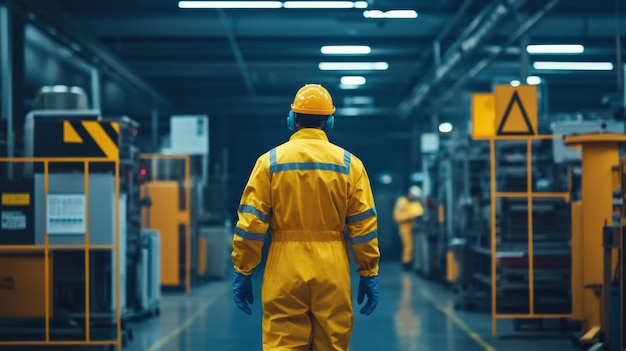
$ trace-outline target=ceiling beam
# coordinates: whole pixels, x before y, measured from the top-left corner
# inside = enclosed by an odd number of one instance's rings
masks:
[[[332,16],[305,16],[301,15],[263,16],[258,15],[254,16],[234,15],[234,12],[229,12],[232,24],[237,37],[267,38],[278,35],[282,38],[298,38],[302,37],[314,39],[321,37],[338,38],[352,38],[360,36],[378,38],[393,36],[401,38],[428,38],[447,20],[446,16],[426,14],[420,14],[420,21],[386,21],[383,26],[379,21],[365,20],[361,17],[352,21],[341,20]],[[98,37],[191,37],[224,37],[226,30],[217,16],[211,18],[211,11],[202,10],[174,11],[137,14],[82,14],[72,19],[80,26],[88,27]]]
[[[456,68],[462,60],[467,60],[474,52],[489,36],[493,35],[498,25],[506,18],[518,9],[525,4],[526,0],[502,0],[493,3],[478,14],[474,19],[462,32],[443,57],[441,65],[432,68],[427,74],[411,91],[407,97],[403,99],[398,108],[400,116],[406,118],[415,108],[419,107],[422,103],[437,87],[443,78]]]
[[[456,95],[457,92],[466,84],[491,64],[500,54],[504,52],[506,47],[510,45],[519,39],[527,33],[558,4],[560,0],[550,0],[545,6],[535,13],[525,21],[521,25],[517,26],[517,30],[512,33],[497,51],[482,59],[470,69],[465,71],[461,77],[457,78],[453,86],[449,88],[445,94],[440,95],[439,99],[434,104],[435,111]]]

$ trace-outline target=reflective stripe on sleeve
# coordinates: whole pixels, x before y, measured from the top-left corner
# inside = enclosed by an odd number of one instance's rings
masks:
[[[346,223],[352,223],[359,222],[366,219],[377,215],[376,209],[375,208],[371,208],[371,209],[365,211],[361,213],[346,217]]]
[[[266,223],[268,222],[269,216],[254,207],[250,205],[241,204],[238,209],[238,212],[246,213],[255,215],[258,218],[262,221]]]
[[[244,240],[259,241],[263,242],[265,239],[265,234],[253,233],[247,232],[242,229],[238,227],[237,226],[234,230],[235,235],[237,235],[243,238]]]
[[[378,237],[377,232],[378,231],[374,231],[367,234],[360,236],[351,238],[350,241],[352,245],[364,243],[372,240]]]

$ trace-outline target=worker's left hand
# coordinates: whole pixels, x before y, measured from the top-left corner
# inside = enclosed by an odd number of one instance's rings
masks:
[[[361,276],[358,290],[358,294],[357,301],[359,305],[363,302],[365,296],[369,297],[367,301],[360,311],[361,314],[369,315],[373,312],[377,305],[379,296],[379,291],[377,277],[378,276],[368,277]]]
[[[250,315],[252,312],[250,307],[248,303],[253,304],[252,284],[251,279],[252,275],[245,275],[235,271],[233,275],[233,298],[238,308]]]

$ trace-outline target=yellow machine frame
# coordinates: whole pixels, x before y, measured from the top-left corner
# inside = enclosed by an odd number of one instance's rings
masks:
[[[578,218],[571,217],[573,222],[572,241],[572,252],[573,262],[580,273],[573,277],[573,290],[572,294],[573,304],[573,319],[583,321],[581,341],[592,342],[605,327],[602,322],[602,297],[597,295],[590,287],[601,286],[604,274],[602,240],[602,229],[605,224],[611,225],[613,212],[612,193],[620,185],[619,172],[619,144],[626,142],[626,135],[610,133],[593,133],[569,136],[565,138],[565,144],[570,147],[580,147],[582,151],[582,202],[572,205],[572,214],[579,214]],[[617,262],[616,254],[613,254],[611,267],[615,267]]]
[[[164,159],[179,159],[184,161],[184,169],[185,207],[184,211],[180,211],[176,217],[178,219],[178,223],[184,224],[186,229],[185,236],[185,293],[191,293],[191,217],[191,172],[190,155],[176,155],[154,154],[141,154],[140,158],[145,160]],[[166,248],[166,245],[161,245],[161,254],[163,259]],[[176,269],[171,267],[166,267],[162,264],[162,269]],[[144,223],[144,228],[147,228],[148,223]],[[141,222],[144,222],[143,217]],[[154,182],[158,183],[159,181]]]
[[[497,319],[525,319],[544,318],[542,319],[554,318],[558,319],[565,318],[570,318],[572,314],[536,314],[534,310],[534,281],[533,226],[533,199],[538,198],[562,198],[567,202],[571,201],[569,192],[532,192],[532,141],[561,138],[557,135],[534,135],[522,138],[526,141],[527,165],[527,192],[498,192],[496,189],[496,168],[495,145],[496,140],[515,140],[520,141],[519,137],[496,136],[489,138],[490,146],[490,167],[491,211],[491,275],[492,289],[491,293],[492,299],[492,333],[495,337],[497,333]],[[529,313],[525,314],[497,314],[496,286],[497,280],[496,267],[497,263],[496,230],[496,198],[526,198],[528,209],[528,261],[529,283]]]
[[[93,163],[110,163],[114,165],[115,171],[115,245],[91,245],[89,238],[89,216],[86,216],[86,227],[84,244],[70,245],[54,245],[49,243],[49,237],[44,223],[44,245],[0,245],[0,252],[6,252],[19,253],[36,252],[44,254],[45,304],[45,341],[0,341],[0,346],[35,346],[44,345],[67,346],[100,346],[109,345],[116,346],[118,351],[122,351],[120,297],[120,263],[119,240],[119,198],[120,194],[119,173],[119,160],[116,155],[110,158],[81,158],[69,157],[47,158],[0,158],[1,163],[43,163],[44,169],[44,196],[48,196],[49,186],[49,165],[53,163],[84,163],[84,192],[86,199],[85,205],[87,214],[89,207],[89,166]],[[68,250],[84,250],[85,267],[89,267],[90,255],[90,249],[107,249],[115,251],[115,271],[116,330],[116,340],[107,341],[91,340],[90,311],[90,269],[85,269],[85,330],[86,336],[84,340],[59,341],[50,340],[51,298],[50,283],[51,275],[50,258],[53,250]]]

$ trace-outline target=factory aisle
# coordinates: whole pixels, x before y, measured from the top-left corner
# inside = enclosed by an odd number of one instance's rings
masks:
[[[453,310],[453,297],[450,290],[424,280],[416,275],[402,272],[399,263],[382,263],[380,272],[381,300],[375,312],[369,318],[355,313],[355,324],[350,351],[400,350],[405,351],[481,351],[517,351],[533,349],[545,349],[565,351],[579,350],[563,336],[546,337],[544,332],[541,337],[513,335],[509,320],[499,323],[499,332],[510,335],[497,338],[491,338],[490,316],[485,313],[465,313]],[[236,309],[232,301],[230,280],[211,282],[195,289],[191,296],[164,294],[161,304],[161,316],[133,325],[134,339],[124,350],[133,351],[190,351],[211,350],[220,351],[261,350],[261,310],[259,301],[261,273],[257,273],[254,279],[255,298],[252,317]]]

